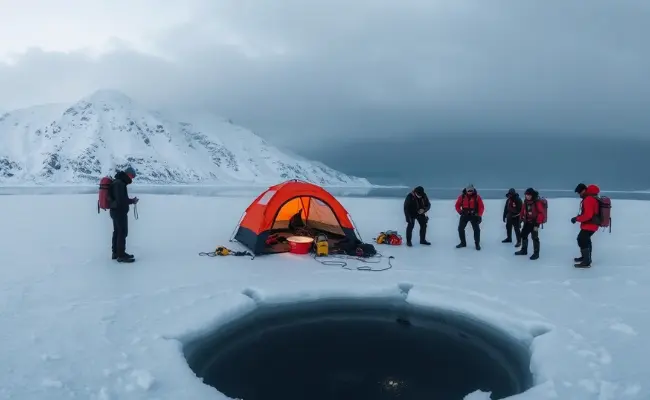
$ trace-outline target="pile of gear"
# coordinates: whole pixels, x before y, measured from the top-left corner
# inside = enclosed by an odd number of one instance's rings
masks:
[[[396,246],[400,246],[402,243],[402,238],[397,231],[392,230],[388,230],[384,232],[380,232],[378,236],[374,239],[377,244],[384,244]]]

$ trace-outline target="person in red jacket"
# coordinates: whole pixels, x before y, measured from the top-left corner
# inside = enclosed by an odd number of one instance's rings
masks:
[[[522,238],[522,248],[514,254],[517,255],[527,255],[528,241],[528,236],[532,236],[533,246],[533,253],[529,259],[534,260],[539,259],[540,244],[538,231],[540,226],[544,221],[544,214],[545,210],[541,201],[540,200],[538,192],[532,188],[528,188],[525,192],[525,196],[520,213],[520,217],[524,223],[521,234]]]
[[[465,230],[468,223],[471,223],[473,231],[476,250],[480,250],[480,225],[482,221],[482,216],[484,212],[484,205],[482,199],[478,194],[473,185],[470,185],[464,189],[462,193],[458,198],[455,204],[455,208],[460,217],[458,227],[460,242],[455,248],[461,248],[466,247],[466,241]]]
[[[591,265],[592,243],[591,238],[600,226],[592,220],[599,214],[599,203],[596,197],[600,192],[599,186],[592,184],[588,186],[583,183],[579,183],[574,191],[579,194],[582,199],[580,206],[580,211],[579,215],[571,219],[572,223],[580,222],[580,231],[577,237],[577,242],[582,256],[574,259],[575,262],[574,267],[579,268],[589,268]]]

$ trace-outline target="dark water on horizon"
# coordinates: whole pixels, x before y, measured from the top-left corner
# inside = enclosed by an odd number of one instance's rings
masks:
[[[368,194],[361,195],[352,193],[348,194],[337,194],[352,197],[370,197],[393,198],[402,198],[411,190],[406,188],[380,188],[378,189],[371,189]],[[447,188],[431,188],[425,186],[425,190],[430,199],[450,200],[455,199],[460,195],[462,188],[455,189]],[[600,193],[613,199],[644,200],[650,200],[650,193],[620,192],[610,192],[604,191]],[[547,198],[570,198],[579,199],[577,195],[572,191],[556,190],[540,190],[540,195]],[[483,199],[505,199],[505,194],[508,189],[484,189],[476,188]],[[526,188],[516,188],[522,197]],[[337,190],[329,190],[336,195]]]
[[[527,139],[508,137],[461,137],[412,139],[397,138],[393,141],[362,140],[338,141],[329,145],[294,150],[307,158],[318,160],[345,173],[368,178],[372,183],[382,185],[398,185],[446,188],[461,188],[471,183],[478,188],[542,188],[565,189],[571,192],[579,182],[599,184],[601,190],[634,191],[650,189],[650,175],[647,171],[650,152],[650,134],[648,140],[585,138],[536,137]],[[441,192],[442,198],[448,196]]]

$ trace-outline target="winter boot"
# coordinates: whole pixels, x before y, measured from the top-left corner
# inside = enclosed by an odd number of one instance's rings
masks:
[[[477,251],[480,251],[481,249],[481,247],[479,243],[475,243],[475,247]]]
[[[431,245],[431,243],[424,239],[423,238],[420,242],[420,244],[425,245]]]
[[[518,239],[515,244],[516,249],[517,248],[521,247],[522,244],[521,239]]]
[[[503,240],[502,239],[502,243],[512,243],[512,238],[509,237]]]
[[[527,255],[528,240],[527,239],[523,239],[521,245],[521,249],[513,254],[517,255]]]
[[[131,263],[135,261],[135,259],[134,258],[130,258],[125,256],[117,256],[119,257],[115,260],[118,262],[121,263]]]
[[[466,243],[458,243],[460,244],[456,245],[456,248],[462,248],[466,247]]]
[[[574,263],[574,267],[579,268],[589,268],[591,265],[591,256],[590,249],[588,248],[583,248],[585,249],[581,249],[582,259],[581,261],[575,264]]]
[[[124,253],[124,257],[134,259],[134,255],[126,253]],[[118,253],[112,253],[112,258],[113,260],[117,260],[119,258],[117,254]]]
[[[411,241],[407,241],[406,244],[406,246],[411,247],[412,247],[412,242]]]
[[[540,247],[540,243],[538,242],[533,242],[533,253],[530,258],[530,260],[537,260],[539,257]]]
[[[583,261],[584,257],[582,256],[580,257],[578,257],[574,258],[574,262],[578,263]],[[591,246],[588,248],[590,257],[591,259]]]

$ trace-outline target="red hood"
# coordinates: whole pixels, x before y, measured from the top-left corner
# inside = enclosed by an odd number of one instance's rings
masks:
[[[588,185],[586,190],[585,193],[587,195],[598,195],[600,191],[599,187],[597,185],[591,184],[592,185]]]

